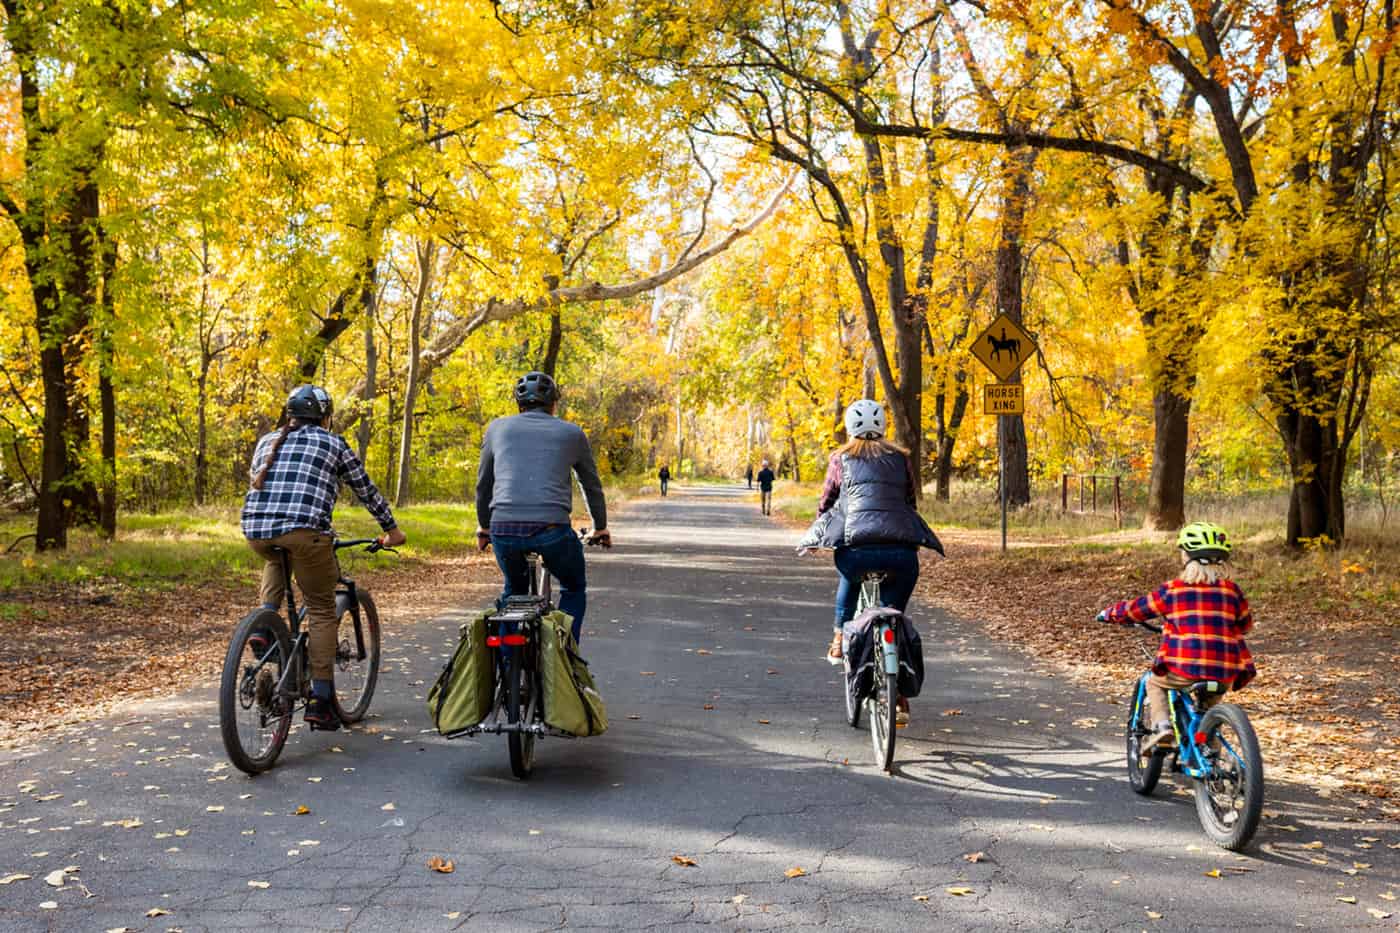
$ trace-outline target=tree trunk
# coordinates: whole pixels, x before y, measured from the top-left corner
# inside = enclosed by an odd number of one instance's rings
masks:
[[[100,527],[102,534],[109,539],[115,538],[117,517],[116,409],[115,388],[113,379],[114,359],[113,333],[114,329],[115,304],[113,292],[117,260],[115,250],[103,237],[99,241],[102,282],[101,315],[98,341],[99,351],[99,389],[101,420],[101,449],[102,477]]]
[[[1006,161],[1007,187],[1002,200],[1000,234],[995,260],[997,309],[1019,324],[1023,324],[1023,298],[1022,294],[1024,263],[1022,244],[1030,193],[1030,176],[1037,153],[1029,148],[1009,154]],[[1007,501],[1012,508],[1029,504],[1031,497],[1028,461],[1028,447],[1023,418],[1019,416],[1002,416],[1003,448]],[[1018,371],[1008,382],[1019,383],[1021,379]]]
[[[558,358],[562,343],[562,332],[561,309],[556,306],[551,310],[550,325],[550,330],[545,354],[540,366],[540,370],[554,378],[556,374],[556,369]]]
[[[1346,533],[1342,489],[1345,453],[1338,447],[1336,422],[1294,410],[1281,413],[1277,419],[1279,429],[1284,438],[1293,482],[1290,497],[1287,525],[1287,543],[1295,548],[1306,539],[1328,538],[1333,543],[1342,541]]]
[[[208,376],[212,363],[212,359],[207,349],[201,348],[200,368],[197,379],[196,418],[196,450],[193,497],[195,505],[205,505],[208,495],[208,431],[207,427],[208,391]]]
[[[419,390],[422,320],[428,292],[431,286],[437,253],[436,241],[429,239],[417,244],[418,276],[417,287],[414,295],[409,332],[409,356],[399,454],[398,477],[395,506],[400,507],[407,505],[411,497],[411,480],[412,448],[416,401]]]
[[[1153,399],[1154,421],[1153,461],[1151,466],[1146,526],[1156,530],[1176,530],[1184,524],[1184,495],[1187,449],[1189,434],[1190,399],[1179,395],[1167,386],[1158,386]]]
[[[953,470],[953,453],[958,434],[962,425],[970,399],[966,386],[966,372],[960,368],[955,377],[957,385],[954,395],[952,407],[945,426],[943,419],[941,399],[938,426],[936,472],[936,499],[945,502],[950,500],[951,475]]]
[[[366,377],[360,389],[361,415],[356,431],[357,449],[359,457],[363,463],[367,455],[372,437],[373,419],[373,406],[376,394],[378,353],[374,330],[376,323],[375,309],[366,309],[363,323],[364,329],[363,333],[366,364]]]

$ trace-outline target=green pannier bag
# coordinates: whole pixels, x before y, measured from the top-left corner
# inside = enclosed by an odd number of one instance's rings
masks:
[[[556,609],[544,617],[541,624],[541,671],[544,721],[549,727],[581,737],[602,734],[608,727],[606,708],[585,660],[579,655],[571,630],[572,618]]]
[[[486,623],[490,612],[481,612],[460,627],[461,638],[457,647],[428,694],[427,703],[429,715],[439,732],[444,736],[453,737],[478,724],[491,712],[495,687],[495,674],[490,651],[486,644]]]

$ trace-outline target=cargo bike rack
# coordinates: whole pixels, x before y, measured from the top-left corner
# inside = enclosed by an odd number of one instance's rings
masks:
[[[529,593],[507,597],[502,607],[486,617],[486,645],[491,649],[496,679],[496,690],[491,713],[480,722],[447,736],[453,738],[482,734],[507,735],[511,772],[519,779],[528,779],[533,771],[536,738],[546,737],[577,738],[572,734],[551,728],[543,722],[540,653],[541,644],[540,625],[543,617],[553,610],[551,578],[539,554],[526,553],[529,570]]]

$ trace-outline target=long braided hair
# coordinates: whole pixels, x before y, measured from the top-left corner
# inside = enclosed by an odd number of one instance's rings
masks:
[[[253,478],[251,485],[253,490],[262,490],[265,480],[277,457],[279,450],[289,434],[307,424],[316,423],[311,421],[295,417],[290,417],[280,430],[268,453],[267,458],[262,467]]]

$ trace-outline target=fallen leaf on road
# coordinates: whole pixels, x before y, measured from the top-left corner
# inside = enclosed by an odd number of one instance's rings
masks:
[[[311,812],[310,808],[304,805],[298,805],[294,811],[294,815],[307,815]]]
[[[383,811],[392,811],[396,810],[396,806],[394,802],[389,802],[383,805],[379,808]]]
[[[62,793],[52,793],[47,795],[37,796],[33,799],[40,802],[47,802],[64,797]]]
[[[1336,899],[1341,902],[1349,904],[1355,904],[1357,900],[1355,896],[1346,895],[1348,896],[1337,896]]]
[[[1313,841],[1302,845],[1302,848],[1312,850],[1324,849],[1324,843],[1321,841],[1315,840]]]
[[[454,911],[452,912],[446,913],[442,916],[447,919],[458,919],[461,915],[461,911]]]
[[[58,908],[57,902],[53,901],[44,901],[39,904],[39,908],[47,910],[54,910]]]
[[[946,893],[952,896],[966,896],[975,893],[973,888],[962,886],[954,886],[945,889]]]
[[[978,863],[986,858],[985,853],[981,851],[965,854],[961,857],[967,861],[973,863]]]
[[[455,872],[455,863],[451,860],[446,860],[438,856],[432,856],[427,863],[427,867],[433,871],[438,873],[449,874]]]
[[[771,724],[769,719],[759,719],[755,721],[759,724]]]
[[[695,653],[699,655],[709,655],[713,653],[709,650],[705,649],[697,649]]]
[[[21,873],[16,873],[0,878],[0,885],[8,885],[17,881],[28,880],[32,878],[32,875]]]
[[[211,805],[206,807],[206,811],[215,813],[224,811],[225,807],[222,805]]]
[[[695,867],[699,864],[694,859],[687,856],[679,855],[673,855],[670,860],[679,865],[687,867]]]
[[[1375,908],[1368,908],[1367,911],[1369,915],[1378,920],[1383,920],[1391,917],[1391,913]]]
[[[66,873],[77,870],[72,868],[63,868],[52,871],[45,876],[44,880],[47,885],[54,887],[62,887],[66,879]]]
[[[1353,861],[1353,867],[1356,869],[1363,870],[1368,869],[1372,867],[1371,863],[1367,863],[1357,862]]]
[[[951,717],[963,715],[963,710],[956,708],[944,710],[940,715],[944,717]]]
[[[1396,896],[1393,892],[1387,891],[1378,895],[1379,897],[1388,901],[1396,900]]]
[[[702,708],[707,711],[715,709],[713,704],[704,704]]]
[[[740,893],[731,898],[731,903],[738,904],[743,904],[748,898],[748,894]]]
[[[318,783],[322,782],[323,778],[318,776],[307,777],[307,781],[313,783]]]
[[[922,894],[920,895],[914,895],[912,900],[919,902],[927,902],[929,899],[929,895]]]
[[[778,675],[780,672],[776,669],[767,669],[766,673],[769,675]]]
[[[639,676],[655,676],[656,672],[652,671],[641,671]]]
[[[1159,920],[1163,919],[1163,914],[1150,910],[1146,910],[1146,914],[1149,920]]]
[[[639,720],[641,719],[640,715],[634,714],[628,714],[626,718],[630,720]]]
[[[247,886],[260,889],[266,889],[270,887],[270,882],[258,880],[251,880],[247,882]]]
[[[785,877],[790,878],[794,878],[804,876],[807,874],[802,867],[794,867],[785,871]]]
[[[160,908],[152,908],[145,913],[145,917],[152,918],[168,915],[170,911]]]

